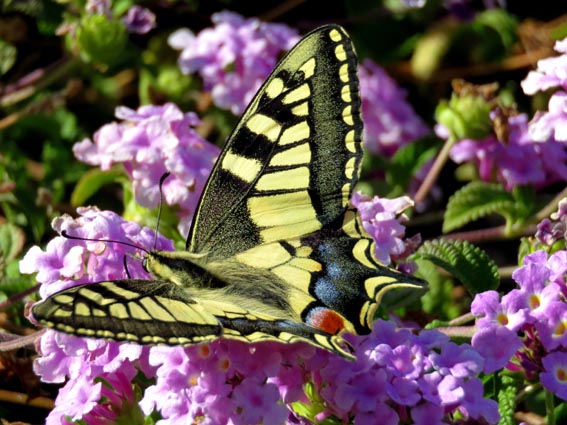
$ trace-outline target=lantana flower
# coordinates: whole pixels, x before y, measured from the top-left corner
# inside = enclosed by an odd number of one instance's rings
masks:
[[[477,330],[472,340],[472,344],[483,356],[485,360],[484,373],[491,373],[504,367],[513,371],[522,371],[528,380],[535,380],[539,378],[544,388],[567,401],[567,288],[564,276],[567,269],[567,252],[563,249],[550,254],[544,250],[538,250],[524,257],[522,266],[515,270],[512,276],[519,286],[500,298],[494,290],[476,295],[472,305],[472,311],[477,317]],[[562,202],[558,212],[551,218],[561,223],[565,220],[565,202]],[[549,237],[539,238],[543,246],[549,246]],[[552,220],[546,220],[546,228],[554,227]]]
[[[448,422],[458,410],[464,417],[494,423],[498,417],[496,402],[483,399],[478,373],[483,368],[482,359],[469,345],[456,345],[438,331],[424,331],[417,335],[407,330],[397,330],[393,322],[377,321],[371,334],[364,336],[347,335],[358,359],[354,363],[305,343],[286,344],[275,342],[249,343],[221,338],[208,343],[184,347],[148,346],[77,337],[49,330],[41,338],[39,344],[40,357],[35,361],[34,370],[46,382],[65,383],[47,420],[48,425],[62,423],[68,418],[89,423],[124,423],[160,412],[162,424],[206,422],[211,424],[288,423],[304,421],[295,409],[304,406],[300,411],[317,418],[335,417],[342,421],[364,421],[377,416],[392,424],[415,417],[417,422],[425,423],[425,412]],[[57,291],[77,284],[126,278],[123,262],[124,255],[131,257],[137,250],[119,241],[148,249],[154,245],[154,231],[124,220],[114,213],[84,207],[76,220],[66,215],[54,221],[54,229],[81,238],[98,239],[102,242],[56,237],[47,247],[47,252],[34,247],[19,264],[23,274],[37,272],[43,276],[40,294],[44,298]],[[127,266],[131,278],[150,278],[135,258]],[[173,250],[173,243],[160,236],[156,242],[156,250]],[[70,270],[85,272],[67,273],[56,272],[65,262]],[[66,258],[67,249],[81,248],[79,254]],[[312,387],[310,400],[305,392],[306,384]]]
[[[567,60],[567,37],[561,41],[556,41],[554,48],[557,52],[562,53],[558,56],[546,58],[539,60],[537,64],[537,70],[529,72],[527,77],[521,84],[522,88],[527,95],[532,95],[539,91],[544,91],[549,89],[558,87],[567,90]]]
[[[365,146],[370,153],[390,157],[401,147],[429,134],[430,131],[423,121],[415,112],[406,99],[406,92],[380,67],[371,60],[367,59],[358,67],[362,105],[362,114],[364,122],[364,134],[363,138]]]
[[[194,127],[201,123],[195,113],[184,113],[174,104],[168,103],[162,106],[142,106],[135,110],[120,106],[116,110],[116,117],[124,121],[106,124],[95,133],[93,140],[85,139],[75,144],[73,150],[77,158],[89,164],[100,166],[102,170],[108,170],[115,164],[122,164],[133,182],[135,201],[146,208],[154,208],[159,204],[160,196],[159,180],[167,172],[172,173],[163,184],[163,199],[169,205],[181,205],[179,214],[181,218],[179,228],[181,234],[188,235],[190,222],[198,203],[201,194],[219,151],[217,147],[199,136]]]
[[[472,161],[477,165],[480,178],[484,181],[492,181],[494,177],[505,185],[508,191],[519,185],[533,184],[539,186],[544,186],[559,181],[567,181],[567,153],[563,144],[551,139],[543,144],[532,139],[528,127],[528,117],[524,114],[510,117],[508,122],[509,138],[505,143],[492,134],[482,140],[465,139],[458,142],[451,148],[450,155],[451,159],[457,163]]]
[[[181,50],[179,65],[184,74],[198,73],[202,78],[205,90],[210,91],[213,101],[219,108],[231,110],[235,115],[241,115],[261,85],[274,68],[281,53],[290,49],[299,39],[297,31],[283,24],[265,23],[255,18],[247,19],[233,12],[225,11],[211,15],[215,27],[205,29],[195,36],[189,29],[182,29],[175,32],[169,37],[169,43],[175,50]]]
[[[527,77],[521,84],[524,91],[527,95],[532,95],[539,91],[543,91],[555,88],[559,89],[550,97],[547,111],[538,111],[530,123],[530,134],[533,139],[540,142],[547,142],[551,140],[564,143],[567,142],[567,93],[567,37],[561,41],[557,41],[555,45],[555,50],[561,53],[559,56],[547,58],[538,61],[536,70],[529,72]]]
[[[359,192],[355,192],[351,199],[352,205],[358,209],[365,231],[372,236],[376,243],[375,248],[375,254],[378,261],[385,265],[390,265],[393,261],[401,263],[406,258],[417,248],[421,242],[421,235],[414,235],[413,237],[405,239],[405,228],[402,224],[408,219],[403,213],[404,210],[413,206],[413,202],[408,196],[392,199],[375,197],[371,198]],[[414,270],[410,264],[403,267],[408,267],[405,271],[409,273]]]

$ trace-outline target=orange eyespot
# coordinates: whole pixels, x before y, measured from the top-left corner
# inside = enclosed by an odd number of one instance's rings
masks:
[[[340,314],[330,309],[322,307],[318,307],[311,310],[306,320],[306,323],[316,328],[333,335],[337,334],[345,328],[345,320]]]

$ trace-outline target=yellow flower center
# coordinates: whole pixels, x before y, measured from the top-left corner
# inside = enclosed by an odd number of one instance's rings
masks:
[[[508,323],[508,319],[507,315],[503,314],[504,313],[499,313],[496,319],[499,324],[503,326],[506,326]]]
[[[556,337],[560,337],[564,335],[566,331],[567,327],[566,329],[565,323],[561,322],[555,327],[553,335]]]
[[[556,370],[556,376],[558,380],[559,381],[563,383],[567,381],[567,372],[565,369],[561,368]]]
[[[529,304],[531,309],[533,310],[537,309],[540,305],[540,300],[539,295],[533,294],[532,294],[529,299]]]

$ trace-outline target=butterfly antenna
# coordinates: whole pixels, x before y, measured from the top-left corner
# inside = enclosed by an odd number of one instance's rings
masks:
[[[73,240],[88,241],[108,243],[114,243],[132,247],[133,248],[138,249],[150,255],[150,252],[142,247],[136,245],[128,242],[116,240],[108,239],[103,239],[87,238],[69,235],[66,230],[62,230],[60,235],[66,238]]]
[[[129,272],[127,260],[127,258],[125,254],[123,257],[123,265],[128,279],[131,279],[131,276]]]
[[[163,204],[163,189],[162,189],[164,181],[169,177],[170,173],[171,172],[165,172],[161,177],[159,182],[159,186],[160,200],[159,204],[157,220],[155,234],[155,238],[153,248],[156,249],[160,222]]]

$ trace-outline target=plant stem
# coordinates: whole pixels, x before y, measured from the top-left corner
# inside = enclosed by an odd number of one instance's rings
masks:
[[[460,232],[450,233],[443,236],[443,238],[451,240],[465,240],[469,242],[485,242],[499,240],[503,240],[515,238],[522,236],[533,236],[537,229],[535,225],[529,225],[521,229],[522,230],[507,234],[506,230],[506,226],[503,225],[491,228]]]
[[[27,296],[36,292],[39,290],[40,284],[37,284],[27,289],[12,296],[6,300],[2,302],[0,302],[0,311],[2,311],[10,307],[15,303],[22,300],[23,299]]]
[[[465,314],[450,321],[449,323],[451,327],[463,325],[464,323],[473,322],[475,318],[473,314],[469,312]]]
[[[444,144],[443,147],[436,158],[432,166],[418,190],[414,198],[415,203],[418,204],[422,202],[431,189],[431,188],[435,183],[443,167],[447,161],[449,154],[451,148],[455,142],[453,138],[449,137]]]
[[[475,326],[452,326],[450,327],[442,327],[436,329],[449,337],[472,338],[473,337],[476,329]]]
[[[36,407],[49,410],[54,408],[54,401],[46,397],[37,397],[30,399],[28,394],[11,391],[0,389],[0,401],[17,404]]]
[[[0,107],[8,107],[20,102],[32,96],[42,89],[59,80],[68,79],[72,73],[72,69],[79,64],[79,59],[68,57],[60,60],[44,68],[34,70],[16,82],[5,87],[0,93]]]
[[[537,213],[536,218],[536,222],[539,222],[545,218],[548,218],[552,213],[556,211],[559,203],[563,198],[567,197],[567,187],[561,191],[557,196],[542,209]]]
[[[545,390],[545,399],[546,411],[547,425],[555,425],[556,423],[555,419],[555,415],[554,394],[549,391]]]
[[[511,278],[511,277],[513,273],[518,267],[517,265],[513,266],[498,267],[498,272],[501,278]]]
[[[23,336],[16,335],[5,333],[0,334],[0,353],[2,352],[11,351],[26,347],[33,348],[38,338],[39,338],[45,333],[46,329],[45,328],[29,335]]]

